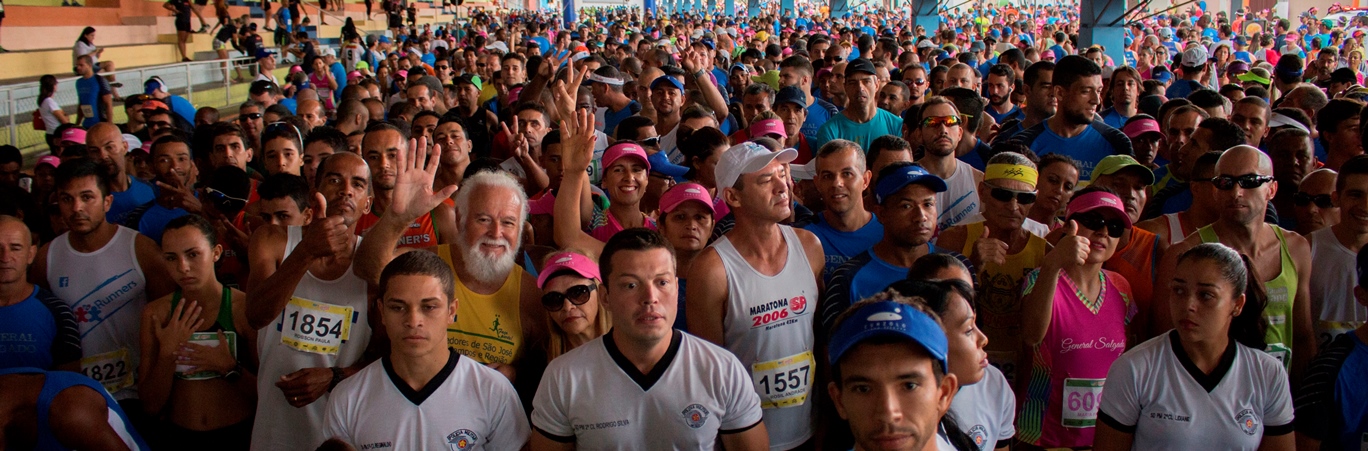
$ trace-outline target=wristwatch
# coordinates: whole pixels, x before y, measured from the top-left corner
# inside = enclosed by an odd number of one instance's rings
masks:
[[[342,369],[338,367],[331,367],[332,375],[332,379],[329,384],[328,391],[331,392],[344,378],[344,374]]]

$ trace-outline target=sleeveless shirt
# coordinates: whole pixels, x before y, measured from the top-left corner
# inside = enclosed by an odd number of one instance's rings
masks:
[[[448,326],[447,332],[448,344],[458,352],[483,364],[494,363],[508,364],[519,358],[524,347],[524,330],[521,323],[521,300],[522,278],[531,276],[520,266],[515,265],[497,292],[488,295],[476,293],[468,288],[460,278],[456,278],[454,298],[458,300],[459,307],[455,322]],[[450,245],[437,247],[437,254],[450,266],[454,267],[450,252],[457,251]]]
[[[977,309],[979,327],[990,340],[986,348],[990,362],[999,368],[1014,388],[1018,387],[1021,374],[1028,362],[1021,357],[1023,346],[1021,339],[1021,288],[1026,275],[1041,265],[1047,251],[1047,242],[1041,237],[1028,233],[1028,242],[1020,252],[1006,256],[1005,264],[1000,265],[984,262],[978,266]],[[974,238],[966,241],[961,253],[965,255],[972,255],[976,238],[983,235],[984,222],[965,224],[967,237]]]
[[[1290,365],[1293,346],[1293,305],[1298,285],[1298,275],[1288,248],[1283,228],[1270,224],[1280,244],[1280,271],[1277,277],[1263,283],[1268,297],[1268,302],[1263,313],[1268,322],[1265,339],[1267,346],[1265,351],[1279,359],[1285,368]],[[1219,238],[1211,225],[1197,229],[1203,243],[1219,242]]]

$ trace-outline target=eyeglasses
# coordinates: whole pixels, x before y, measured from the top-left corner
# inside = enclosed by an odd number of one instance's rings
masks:
[[[653,138],[648,138],[637,141],[640,146],[647,147],[658,147],[660,142],[660,137],[651,137]]]
[[[589,294],[597,289],[597,283],[591,282],[587,284],[573,286],[567,289],[564,293],[551,291],[544,294],[541,301],[544,308],[550,312],[556,312],[562,310],[564,306],[564,301],[568,300],[574,305],[579,306],[585,304],[589,298]]]
[[[1081,213],[1069,217],[1068,220],[1076,222],[1079,226],[1090,230],[1099,231],[1105,229],[1108,235],[1113,238],[1120,238],[1124,233],[1127,227],[1123,221],[1117,218],[1107,219],[1100,214],[1094,213]]]
[[[1238,176],[1221,175],[1211,179],[1214,186],[1220,190],[1232,190],[1237,184],[1240,188],[1248,190],[1255,189],[1274,180],[1273,176],[1262,176],[1255,174],[1247,174]]]
[[[240,114],[238,118],[239,121],[244,121],[257,120],[263,117],[263,113],[250,113],[246,114]]]
[[[990,190],[991,197],[1001,202],[1010,202],[1015,198],[1018,203],[1024,205],[1033,204],[1037,198],[1037,192],[1011,190],[1003,188],[993,187]]]
[[[1311,195],[1301,192],[1293,194],[1293,200],[1295,205],[1301,207],[1307,206],[1313,203],[1319,208],[1325,209],[1332,208],[1333,204],[1331,196],[1327,194]]]
[[[935,116],[925,117],[922,121],[920,126],[924,127],[945,126],[950,127],[958,126],[962,125],[964,121],[960,116],[954,115],[950,116]]]

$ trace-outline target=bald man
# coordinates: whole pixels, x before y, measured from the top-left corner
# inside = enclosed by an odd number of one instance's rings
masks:
[[[125,154],[129,151],[127,142],[115,124],[103,122],[90,127],[86,136],[86,144],[88,148],[88,158],[100,165],[100,170],[105,173],[109,181],[113,201],[106,215],[106,221],[120,225],[130,211],[155,199],[155,193],[150,185],[126,173],[126,163]]]
[[[978,76],[978,72],[968,65],[964,63],[956,63],[949,69],[945,83],[942,90],[954,87],[961,87],[973,90],[975,92],[980,92],[980,82]]]
[[[27,272],[36,255],[37,247],[33,244],[31,230],[20,220],[11,216],[0,216],[0,270],[0,310],[7,313],[0,316],[0,349],[8,350],[0,353],[0,368],[30,367],[51,370],[80,371],[81,341],[78,326],[69,306],[47,290],[37,287],[26,279]]]
[[[1262,278],[1268,298],[1268,304],[1263,313],[1269,324],[1265,338],[1268,352],[1290,366],[1292,387],[1299,384],[1301,373],[1316,352],[1312,326],[1309,283],[1311,266],[1310,245],[1302,235],[1262,221],[1268,204],[1279,188],[1272,176],[1272,161],[1261,151],[1245,144],[1229,148],[1218,160],[1213,184],[1216,189],[1216,204],[1221,210],[1219,219],[1211,225],[1204,227],[1167,251],[1159,267],[1157,281],[1166,284],[1173,279],[1178,256],[1200,243],[1220,242],[1249,257],[1254,265],[1253,271]],[[1157,330],[1167,330],[1174,325],[1169,309],[1156,309]],[[1155,293],[1155,305],[1168,305],[1168,289]]]
[[[1304,236],[1308,236],[1315,231],[1338,224],[1340,216],[1340,208],[1331,203],[1331,197],[1335,189],[1337,172],[1328,168],[1323,168],[1312,172],[1304,177],[1299,185],[1299,191],[1294,194],[1293,205],[1296,221],[1295,231]]]
[[[297,108],[298,116],[302,119],[305,125],[305,129],[300,131],[304,134],[306,134],[315,127],[326,125],[327,117],[322,104],[316,100],[299,100]]]

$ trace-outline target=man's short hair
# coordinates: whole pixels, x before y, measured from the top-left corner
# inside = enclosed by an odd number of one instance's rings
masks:
[[[806,57],[799,55],[793,55],[781,61],[780,68],[792,68],[800,70],[807,76],[812,77],[815,72],[811,61]]]
[[[1055,65],[1051,84],[1065,88],[1069,88],[1076,82],[1082,78],[1102,75],[1102,70],[1098,65],[1085,57],[1078,55],[1067,55]]]
[[[1336,178],[1335,188],[1337,192],[1343,190],[1347,178],[1351,175],[1368,175],[1368,155],[1359,155],[1351,158],[1342,165]]]
[[[433,252],[406,252],[396,257],[387,264],[382,271],[379,281],[379,289],[382,299],[393,277],[404,275],[429,276],[438,280],[441,286],[441,292],[448,304],[454,301],[455,279],[452,269],[443,259]]]
[[[326,126],[317,126],[310,130],[304,139],[304,148],[316,142],[321,142],[333,149],[334,153],[349,151],[350,147],[346,134],[332,127]],[[301,153],[305,149],[300,149]]]
[[[1316,113],[1316,123],[1315,128],[1322,136],[1329,134],[1334,133],[1340,124],[1348,119],[1359,117],[1364,105],[1363,103],[1356,100],[1340,98],[1330,100],[1321,108]]]
[[[0,145],[0,164],[17,163],[22,166],[23,162],[23,158],[22,154],[17,147],[10,145]]]
[[[1199,124],[1199,128],[1203,128],[1211,131],[1212,137],[1210,149],[1222,151],[1230,149],[1232,147],[1246,143],[1247,136],[1243,129],[1227,119],[1216,117],[1210,117],[1202,120]]]
[[[265,200],[277,199],[287,197],[294,201],[301,212],[308,207],[312,191],[306,179],[302,176],[282,172],[268,176],[258,185],[257,190],[260,199]]]
[[[1056,67],[1055,63],[1048,61],[1039,61],[1028,66],[1025,71],[1023,77],[1024,84],[1030,87],[1034,87],[1041,77],[1041,72],[1053,72]]]
[[[967,120],[963,131],[965,136],[972,135],[976,133],[982,122],[984,114],[984,109],[986,105],[985,99],[976,92],[970,89],[961,87],[955,87],[942,90],[939,95],[949,99],[953,102],[958,112],[962,115],[968,115]]]
[[[109,177],[104,168],[98,163],[87,158],[80,158],[62,163],[55,172],[55,185],[60,190],[64,188],[77,179],[88,177],[94,177],[101,194],[107,197],[111,192]]]
[[[1008,85],[1014,85],[1016,82],[1016,77],[1015,72],[1009,65],[999,63],[990,67],[988,74],[989,76],[993,76],[993,75],[1005,77]]]
[[[601,276],[605,282],[612,276],[613,258],[617,253],[624,251],[647,251],[657,249],[666,249],[671,255],[671,262],[673,262],[674,249],[667,239],[658,231],[644,228],[630,228],[614,234],[604,245],[598,261]]]

